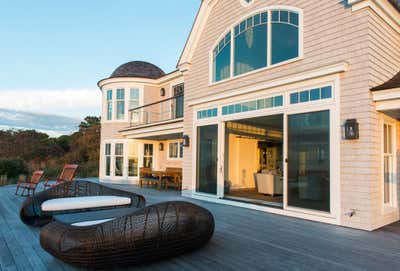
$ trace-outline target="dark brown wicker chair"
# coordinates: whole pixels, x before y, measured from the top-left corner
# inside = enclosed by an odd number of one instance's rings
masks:
[[[71,197],[100,196],[114,196],[129,197],[131,201],[130,205],[124,207],[139,208],[143,208],[145,205],[145,197],[129,192],[115,189],[96,183],[85,181],[76,181],[74,182],[65,182],[44,191],[36,194],[32,197],[27,199],[24,201],[20,210],[20,219],[26,224],[33,226],[43,226],[51,221],[53,215],[69,213],[65,211],[55,212],[44,212],[41,208],[42,203],[51,199]],[[81,212],[104,209],[109,209],[114,207],[109,207],[105,208],[98,208],[74,210],[69,212]]]
[[[81,227],[73,226],[55,221],[45,226],[40,233],[40,243],[44,249],[57,258],[69,264],[80,267],[108,269],[116,267],[126,267],[160,260],[192,251],[206,244],[212,236],[214,231],[214,218],[208,210],[188,202],[165,202],[134,211],[130,214],[105,223],[91,226]]]

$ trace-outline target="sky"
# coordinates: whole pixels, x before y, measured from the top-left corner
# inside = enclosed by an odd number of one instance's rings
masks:
[[[120,65],[128,61],[141,60],[153,63],[160,67],[166,72],[174,70],[191,28],[201,0],[157,0],[149,1],[127,0],[70,0],[66,1],[42,0],[38,1],[26,0],[0,0],[0,128],[23,128],[24,116],[29,117],[29,128],[35,128],[35,120],[30,113],[44,115],[36,126],[38,130],[47,131],[53,128],[54,117],[58,116],[61,124],[66,122],[64,128],[71,132],[86,115],[100,115],[101,103],[99,90],[96,85],[99,80],[107,77]],[[46,114],[51,120],[46,127]],[[13,113],[19,121],[12,121]],[[58,134],[67,132],[63,131],[54,131]],[[76,125],[70,125],[76,121]]]

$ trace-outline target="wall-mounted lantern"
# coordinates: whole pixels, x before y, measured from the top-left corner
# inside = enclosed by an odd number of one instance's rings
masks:
[[[166,91],[165,88],[161,88],[160,91],[160,96],[163,97],[166,95]]]
[[[164,144],[163,143],[159,143],[159,151],[163,151],[164,149]]]
[[[184,147],[189,147],[190,145],[190,139],[188,135],[184,135],[183,138],[183,142],[182,142]]]
[[[345,134],[345,139],[351,140],[358,139],[359,139],[359,124],[356,119],[347,119],[345,125],[344,124]]]

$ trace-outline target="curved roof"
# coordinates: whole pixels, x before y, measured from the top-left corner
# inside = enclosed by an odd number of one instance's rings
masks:
[[[164,71],[155,65],[147,62],[141,61],[131,61],[120,66],[113,72],[109,78],[128,77],[137,77],[142,78],[157,79],[165,75]]]
[[[400,72],[399,72],[392,78],[386,82],[381,85],[378,86],[371,89],[372,91],[376,91],[389,89],[400,88]]]

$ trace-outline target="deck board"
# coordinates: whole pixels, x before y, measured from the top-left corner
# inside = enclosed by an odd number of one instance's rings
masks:
[[[145,196],[148,204],[172,200],[184,200],[193,202],[210,210],[214,215],[216,222],[215,234],[209,244],[203,248],[195,252],[157,263],[137,267],[133,270],[164,270],[286,270],[399,270],[400,264],[400,223],[393,224],[374,232],[367,232],[297,219],[229,206],[210,203],[184,198],[174,191],[162,192],[151,189],[140,189],[134,186],[124,185],[115,185],[114,187],[136,192]],[[52,270],[61,271],[78,270],[55,259],[41,248],[38,239],[39,229],[28,227],[19,220],[18,212],[20,205],[24,199],[13,195],[15,186],[0,187],[0,270]]]

